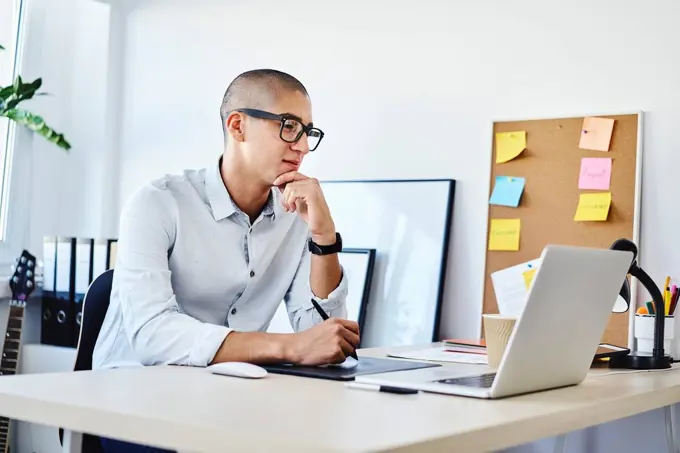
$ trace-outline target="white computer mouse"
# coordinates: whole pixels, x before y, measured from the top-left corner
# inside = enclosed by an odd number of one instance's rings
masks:
[[[206,368],[210,373],[245,378],[263,378],[269,373],[263,368],[254,364],[243,362],[223,362],[210,365]]]

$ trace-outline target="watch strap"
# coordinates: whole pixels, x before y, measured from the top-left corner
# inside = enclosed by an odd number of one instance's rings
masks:
[[[338,253],[342,250],[342,239],[340,233],[336,232],[336,240],[334,244],[326,245],[320,245],[316,243],[310,237],[308,241],[308,246],[309,250],[312,254],[319,255],[327,255],[331,254]]]

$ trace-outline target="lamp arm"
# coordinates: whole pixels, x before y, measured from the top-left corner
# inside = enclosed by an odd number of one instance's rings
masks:
[[[665,311],[665,306],[662,295],[658,287],[651,277],[641,268],[634,264],[630,267],[629,273],[634,277],[638,279],[646,289],[651,296],[654,303],[655,312],[655,322],[654,337],[653,356],[660,358],[664,356],[664,333]]]

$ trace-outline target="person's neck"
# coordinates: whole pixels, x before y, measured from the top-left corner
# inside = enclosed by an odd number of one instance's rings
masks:
[[[264,207],[268,199],[271,187],[264,184],[256,178],[250,177],[246,169],[226,153],[222,160],[220,168],[220,173],[223,182],[233,202],[250,218],[251,222],[255,221]]]

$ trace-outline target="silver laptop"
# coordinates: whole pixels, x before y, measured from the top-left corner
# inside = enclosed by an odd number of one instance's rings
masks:
[[[458,365],[407,371],[358,376],[356,382],[415,389],[431,392],[483,398],[498,398],[579,384],[585,379],[604,332],[633,257],[632,252],[564,246],[547,246],[542,252],[540,265],[530,286],[525,307],[511,336],[504,355],[497,370],[481,365],[485,372],[470,372],[471,365]]]

